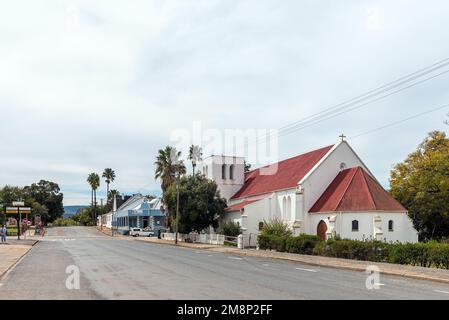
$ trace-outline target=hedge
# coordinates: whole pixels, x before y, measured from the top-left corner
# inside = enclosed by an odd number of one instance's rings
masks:
[[[267,235],[258,235],[258,244],[260,249],[265,250],[275,250],[281,252],[286,252],[300,254],[315,255],[366,261],[381,262],[385,262],[408,265],[449,269],[449,243],[444,243],[432,242],[411,244],[389,243],[373,240],[368,240],[362,241],[343,239],[330,239],[327,241],[322,241],[316,236],[302,234],[298,236],[283,236]]]

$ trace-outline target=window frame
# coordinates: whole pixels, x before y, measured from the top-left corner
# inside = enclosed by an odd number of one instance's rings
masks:
[[[358,220],[352,220],[351,222],[351,226],[352,232],[359,232],[359,227],[360,229],[359,222]],[[354,228],[354,226],[356,223],[356,228]]]

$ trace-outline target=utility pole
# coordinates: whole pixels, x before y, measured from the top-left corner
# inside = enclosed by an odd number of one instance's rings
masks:
[[[176,246],[178,242],[178,235],[179,217],[179,177],[178,175],[177,188],[177,197],[176,214],[176,226],[175,241]]]

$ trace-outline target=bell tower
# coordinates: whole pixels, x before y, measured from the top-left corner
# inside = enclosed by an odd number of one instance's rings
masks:
[[[202,172],[207,178],[215,181],[220,191],[221,196],[229,202],[229,200],[236,192],[240,190],[244,183],[244,158],[242,157],[220,155],[220,156],[213,155],[204,159],[202,163]]]

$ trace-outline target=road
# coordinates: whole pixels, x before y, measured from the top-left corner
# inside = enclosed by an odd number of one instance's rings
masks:
[[[264,259],[163,245],[121,238],[112,238],[102,234],[93,228],[81,227],[49,229],[44,240],[35,245],[28,255],[5,277],[0,280],[0,299],[186,299],[190,300],[215,299],[378,299],[449,299],[449,285],[434,282],[382,275],[380,279],[380,288],[376,290],[368,290],[365,284],[367,275],[360,272],[311,266],[297,263],[271,259]],[[80,288],[71,290],[66,288],[66,267],[74,265],[80,269]]]

